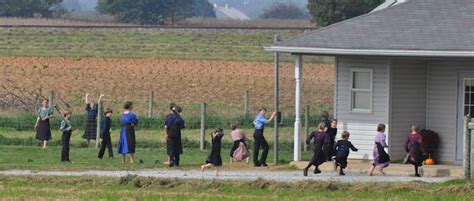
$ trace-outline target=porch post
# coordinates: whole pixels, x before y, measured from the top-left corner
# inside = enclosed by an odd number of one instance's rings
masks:
[[[302,55],[296,55],[294,56],[295,60],[295,113],[294,134],[294,156],[293,161],[300,161],[301,159],[301,141],[300,137],[301,131],[301,113],[300,115],[301,109],[301,88],[302,70],[303,64]]]
[[[463,163],[464,173],[464,177],[466,180],[470,180],[471,178],[471,130],[470,126],[471,118],[468,114],[464,118],[464,150]]]

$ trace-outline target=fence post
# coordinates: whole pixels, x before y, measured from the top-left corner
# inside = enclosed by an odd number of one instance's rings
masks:
[[[54,93],[54,91],[50,91],[48,95],[49,102],[48,107],[51,108],[54,106],[54,96],[55,98]]]
[[[277,114],[274,120],[274,163],[277,164],[279,159],[279,121],[281,113],[279,113],[279,61],[279,52],[275,52],[274,65],[274,111],[278,113]],[[278,41],[278,35],[274,35],[274,43],[275,45]]]
[[[98,102],[97,105],[97,112],[98,110],[97,116],[97,120],[96,137],[96,148],[100,147],[99,146],[100,136],[101,127],[100,129],[101,117],[102,113],[101,110],[102,106],[102,102]]]
[[[149,105],[148,114],[148,118],[152,118],[153,114],[153,108],[154,104],[153,106],[154,98],[154,91],[150,91],[149,100]]]
[[[466,180],[470,180],[471,178],[471,166],[470,162],[471,158],[471,131],[469,127],[469,123],[471,122],[471,117],[468,115],[466,115],[464,119],[464,145],[463,150],[464,152],[463,157],[464,177]]]
[[[200,138],[200,149],[203,150],[206,148],[205,145],[205,123],[206,109],[207,105],[204,101],[201,105],[201,121]]]
[[[244,115],[247,116],[248,116],[249,112],[249,90],[246,90],[244,94]]]
[[[305,133],[304,131],[305,135],[303,137],[303,151],[307,151],[308,149],[306,142],[306,139],[310,132],[309,120],[310,116],[310,107],[311,106],[307,105],[305,107],[305,115],[304,113],[305,119]]]

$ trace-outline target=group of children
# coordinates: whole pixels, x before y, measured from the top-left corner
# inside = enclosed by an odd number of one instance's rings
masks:
[[[322,112],[321,117],[321,122],[318,126],[306,139],[307,145],[313,140],[312,149],[314,153],[310,161],[303,171],[303,175],[307,177],[310,166],[315,166],[314,174],[321,173],[319,166],[327,161],[335,160],[335,168],[339,167],[339,175],[345,175],[344,170],[347,166],[347,160],[350,150],[355,151],[359,150],[349,141],[350,133],[344,130],[341,134],[341,139],[336,142],[337,128],[337,119],[330,121],[328,112]],[[183,152],[181,140],[181,130],[185,128],[185,123],[180,114],[183,110],[173,102],[170,106],[170,113],[165,116],[165,135],[167,143],[167,154],[169,158],[169,166],[179,166],[179,157]],[[121,161],[125,163],[125,155],[130,154],[131,163],[135,162],[135,132],[134,127],[139,123],[136,115],[132,113],[133,106],[132,102],[126,102],[121,118],[122,125],[118,147],[118,152],[121,156]],[[258,114],[254,121],[255,128],[254,135],[254,167],[267,166],[266,161],[269,147],[264,135],[264,129],[276,115],[275,111],[269,119],[265,119],[266,109],[262,107],[258,109]],[[377,134],[374,140],[373,163],[367,175],[372,176],[375,168],[379,167],[380,173],[385,174],[384,168],[388,166],[390,158],[384,149],[388,147],[386,142],[385,125],[380,123],[377,128]],[[413,125],[405,143],[405,148],[408,153],[405,163],[414,164],[416,176],[420,177],[419,168],[422,164],[422,152],[421,147],[422,139],[417,127]],[[42,106],[38,109],[35,127],[37,131],[36,138],[43,142],[43,148],[47,148],[47,143],[51,138],[51,130],[49,121],[53,113],[53,108],[48,106],[48,99],[43,99]],[[219,168],[222,164],[221,153],[221,141],[224,135],[223,128],[217,128],[211,133],[212,141],[212,148],[205,165],[201,166],[202,171],[212,166],[216,167],[214,176],[218,176]],[[231,161],[249,160],[249,152],[244,132],[235,125],[231,125],[233,145],[230,153]],[[100,123],[100,134],[101,146],[97,157],[102,160],[106,148],[110,159],[114,158],[110,133],[112,109],[106,108],[104,112],[104,117]],[[69,144],[71,135],[74,130],[70,120],[72,112],[68,111],[62,111],[56,107],[63,117],[59,128],[62,133],[62,144],[61,161],[70,162],[69,153]],[[96,138],[98,108],[96,103],[88,99],[89,94],[86,94],[86,104],[87,118],[85,131],[83,138],[88,141]],[[262,157],[258,158],[260,149],[263,149]],[[97,102],[101,101],[103,95],[100,96]]]

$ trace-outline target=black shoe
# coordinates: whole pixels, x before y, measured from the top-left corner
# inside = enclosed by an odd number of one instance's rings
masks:
[[[314,173],[314,174],[318,174],[322,172],[317,168],[315,168]]]
[[[416,172],[415,177],[421,177],[421,175],[417,173]]]
[[[260,164],[256,164],[258,163],[254,164],[254,167],[260,167],[262,165]]]
[[[265,167],[269,166],[265,163],[262,163],[263,168],[264,167]]]
[[[173,167],[174,165],[173,161],[172,163],[171,161],[169,164],[169,167]]]
[[[339,174],[340,175],[342,176],[346,174],[344,173],[342,168],[341,167]]]
[[[308,176],[308,169],[305,168],[303,172],[304,177],[305,176]]]

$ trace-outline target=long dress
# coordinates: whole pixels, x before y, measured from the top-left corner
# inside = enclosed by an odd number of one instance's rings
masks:
[[[215,166],[222,166],[221,151],[221,143],[222,137],[225,135],[221,132],[220,131],[217,135],[213,136],[212,141],[212,147],[211,152],[207,159],[206,158],[206,163],[209,163]]]
[[[97,107],[91,108],[89,104],[87,104],[85,109],[86,109],[87,114],[87,118],[85,126],[84,135],[82,136],[84,139],[91,140],[91,139],[94,140],[96,139],[97,131],[97,121],[98,109]]]
[[[249,157],[249,153],[247,144],[245,142],[246,137],[244,133],[241,129],[236,129],[231,132],[231,136],[233,141],[233,145],[231,149],[230,155],[234,160],[238,161],[247,159]]]
[[[319,166],[320,165],[326,161],[326,157],[324,149],[329,143],[329,137],[326,132],[314,131],[307,137],[306,142],[308,144],[310,144],[310,142],[314,137],[314,141],[312,147],[314,154],[310,162],[311,165]]]
[[[408,152],[410,156],[408,161],[412,164],[417,166],[421,166],[422,164],[422,153],[421,149],[422,141],[422,136],[418,133],[412,134],[410,133],[407,137],[405,144],[405,148],[406,152]]]
[[[134,127],[138,124],[138,120],[136,115],[130,112],[128,113],[123,113],[121,117],[121,121],[122,125],[119,142],[118,145],[118,153],[121,154],[126,154],[130,153],[131,154],[135,153],[135,142],[136,144],[135,135],[135,129]]]
[[[181,118],[179,114],[174,113],[166,116],[165,123],[166,128],[167,126],[168,133],[167,148],[167,152],[170,157],[179,157],[179,155],[183,153],[183,151],[181,139],[181,130],[185,128],[185,123],[183,119]]]
[[[383,168],[387,167],[389,164],[389,162],[379,162],[380,158],[380,155],[378,150],[377,143],[380,143],[381,146],[385,148],[389,147],[388,146],[386,142],[386,136],[384,133],[378,132],[374,140],[374,144],[373,155],[374,159],[373,160],[373,165]]]
[[[49,118],[43,119],[44,118],[48,116],[52,115],[53,111],[52,108],[40,108],[39,110],[38,108],[37,114],[40,119],[39,121],[37,130],[36,135],[36,139],[43,141],[46,140],[50,140],[52,139],[50,123]]]

